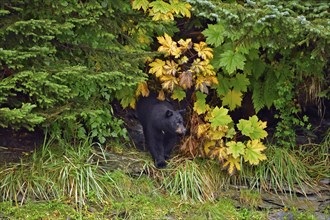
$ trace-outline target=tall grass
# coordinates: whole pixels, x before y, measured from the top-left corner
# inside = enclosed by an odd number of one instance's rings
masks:
[[[102,202],[116,190],[116,184],[110,184],[113,180],[100,165],[101,161],[106,163],[107,159],[104,154],[104,150],[99,144],[91,144],[87,138],[85,141],[79,142],[72,145],[66,142],[61,142],[45,141],[41,149],[33,153],[31,158],[22,159],[20,163],[8,165],[0,171],[0,193],[2,201],[12,200],[21,204],[30,199],[35,200],[67,199],[81,208],[85,204],[87,199],[90,198],[97,202]]]
[[[267,155],[268,159],[264,161],[255,167],[248,167],[250,168],[243,167],[240,178],[252,188],[258,188],[259,190],[272,191],[284,193],[289,193],[287,194],[292,195],[298,192],[306,196],[306,192],[314,189],[316,185],[316,181],[311,177],[309,172],[310,170],[309,165],[304,162],[302,157],[296,151],[285,148],[278,148],[275,146],[269,146],[267,151]]]
[[[316,179],[326,178],[330,178],[330,174],[329,170],[330,164],[330,127],[327,131],[327,134],[324,139],[322,143],[320,144],[305,145],[300,147],[299,154],[301,158],[303,158],[304,163],[309,165],[309,172],[310,176]]]
[[[180,195],[181,199],[186,200],[205,202],[206,201],[213,201],[217,198],[217,194],[221,188],[228,182],[228,178],[222,174],[218,168],[211,166],[214,165],[211,161],[204,162],[197,160],[173,159],[170,165],[173,169],[162,170],[164,187],[171,195],[176,194]]]

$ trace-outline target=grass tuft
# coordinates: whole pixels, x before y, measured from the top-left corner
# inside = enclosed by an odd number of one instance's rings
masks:
[[[118,191],[115,184],[108,184],[112,182],[111,177],[107,176],[105,170],[100,166],[100,162],[108,160],[104,156],[102,146],[95,144],[90,144],[89,139],[72,145],[65,142],[60,142],[55,144],[52,140],[44,142],[42,148],[38,151],[33,153],[32,157],[26,158],[19,163],[7,165],[0,173],[0,193],[2,201],[15,201],[16,204],[22,204],[29,200],[49,200],[65,198],[69,201],[75,204],[80,208],[86,204],[86,199],[91,198],[97,202],[103,202],[114,190]]]
[[[172,195],[180,195],[182,200],[201,201],[199,202],[211,201],[215,200],[220,189],[220,188],[224,186],[227,180],[225,176],[221,176],[221,172],[216,173],[215,171],[219,171],[218,167],[215,166],[211,168],[212,164],[211,165],[212,161],[186,160],[182,159],[174,158],[170,164],[170,167],[175,167],[172,169],[166,169],[162,171],[163,181],[165,189]]]
[[[307,189],[313,189],[316,184],[315,180],[309,175],[309,167],[298,154],[298,153],[292,150],[284,148],[278,148],[274,146],[269,146],[267,151],[267,155],[268,159],[264,161],[259,165],[255,167],[243,169],[241,173],[241,178],[251,186],[251,188],[257,188],[261,190],[272,191],[284,193],[289,193],[287,194],[292,195],[297,192],[302,194],[306,196]]]

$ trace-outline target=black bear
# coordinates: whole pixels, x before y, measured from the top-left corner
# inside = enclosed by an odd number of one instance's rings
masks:
[[[139,120],[142,125],[145,139],[145,143],[152,156],[154,161],[157,168],[162,168],[166,166],[165,160],[169,159],[172,150],[177,140],[177,136],[185,133],[186,129],[183,123],[183,119],[181,114],[184,110],[175,111],[172,105],[167,101],[161,101],[157,99],[155,95],[151,95],[148,97],[141,97],[138,101],[136,107],[137,115]]]

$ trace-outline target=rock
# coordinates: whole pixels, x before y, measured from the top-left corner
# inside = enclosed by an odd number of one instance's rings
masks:
[[[281,211],[277,212],[269,214],[269,220],[294,220],[294,216],[293,213],[289,212],[288,212]]]

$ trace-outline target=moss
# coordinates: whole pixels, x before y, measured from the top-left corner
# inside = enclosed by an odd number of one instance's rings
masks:
[[[50,201],[48,202],[28,202],[21,206],[13,206],[11,202],[4,202],[0,203],[0,219],[13,219],[18,220],[22,219],[26,220],[43,219],[78,219],[82,214],[78,212],[70,205],[60,201]]]

